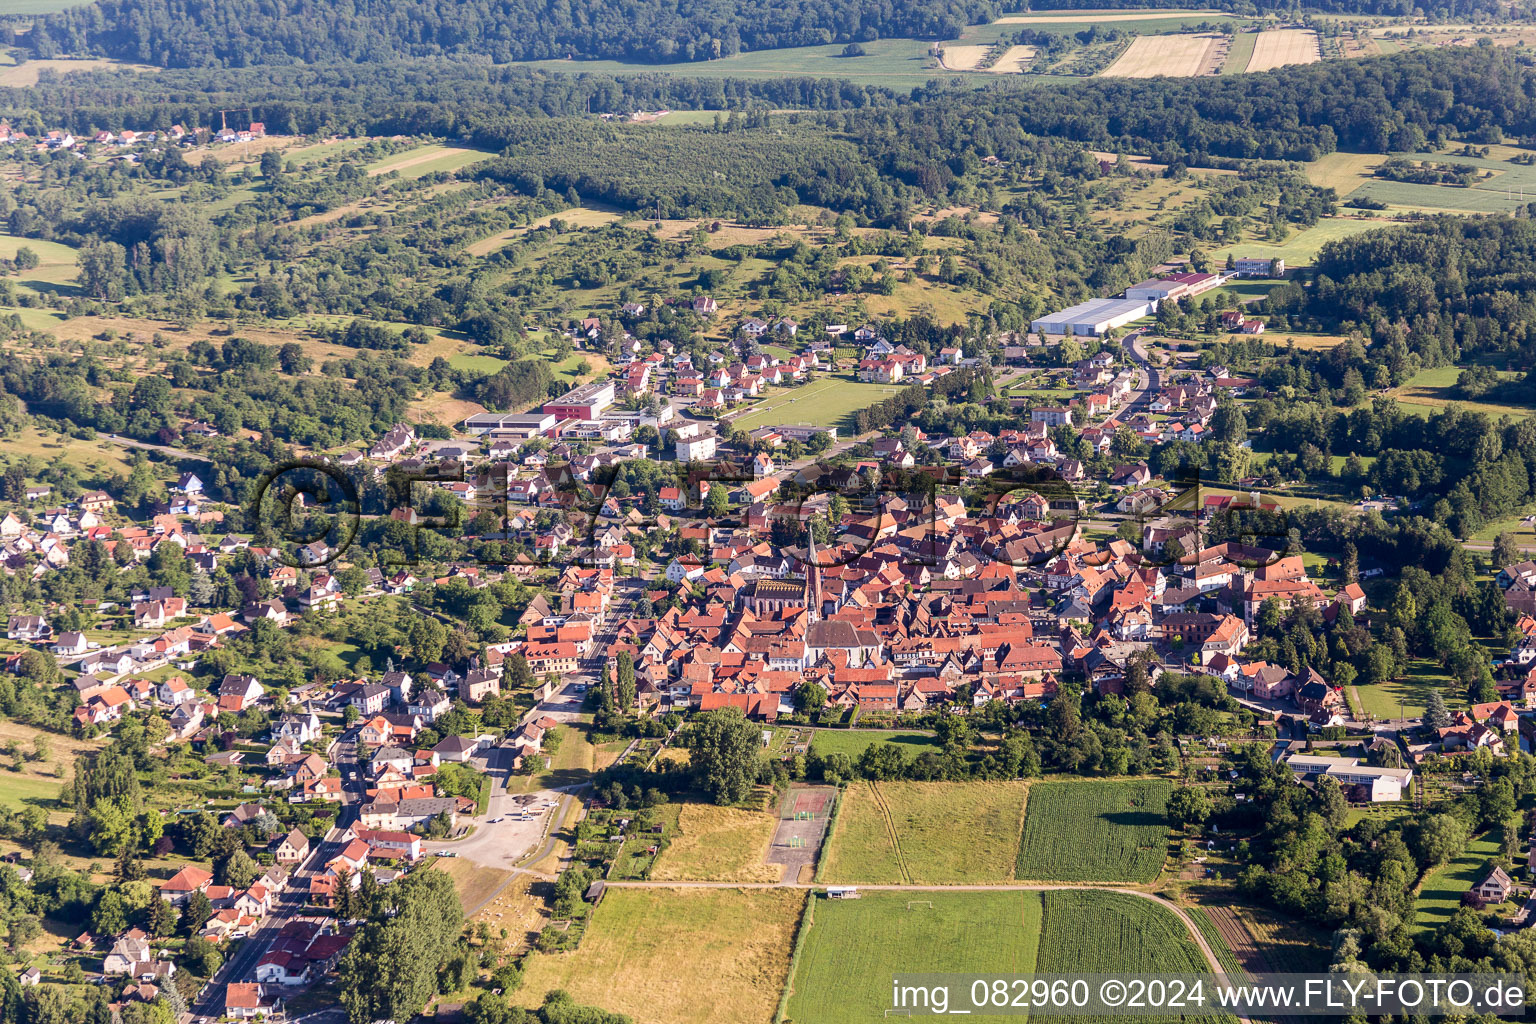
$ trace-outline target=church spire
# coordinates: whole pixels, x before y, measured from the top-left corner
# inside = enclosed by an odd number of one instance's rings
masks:
[[[813,528],[808,521],[806,525],[807,537],[806,574],[805,589],[805,603],[810,621],[818,621],[821,616],[823,598],[821,572],[817,556]]]

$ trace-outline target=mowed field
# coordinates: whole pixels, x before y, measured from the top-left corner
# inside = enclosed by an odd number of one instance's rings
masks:
[[[1209,56],[1225,37],[1212,34],[1180,34],[1163,36],[1138,36],[1122,56],[1101,74],[1105,77],[1147,78],[1156,76],[1189,77],[1200,74],[1209,62]]]
[[[1313,63],[1321,59],[1318,37],[1315,31],[1303,29],[1278,29],[1264,31],[1259,34],[1246,70],[1252,72],[1264,71],[1289,65]]]
[[[494,154],[482,151],[443,145],[429,145],[392,155],[367,165],[367,173],[376,176],[396,171],[403,177],[416,178],[440,171],[453,171],[479,161],[491,158]]]
[[[1461,905],[1462,896],[1479,881],[1489,861],[1500,854],[1500,842],[1490,834],[1474,840],[1460,853],[1427,877],[1417,897],[1413,927],[1416,932],[1432,931],[1448,921]]]
[[[823,880],[832,883],[872,883],[958,884],[1002,881],[1011,876],[1025,802],[1026,784],[1017,782],[959,783],[929,782],[855,782],[845,792],[828,848]]]
[[[1283,242],[1246,241],[1213,250],[1212,259],[1224,262],[1227,256],[1283,258],[1288,268],[1311,265],[1324,245],[1332,241],[1393,226],[1393,222],[1371,218],[1322,217],[1314,226],[1294,232]]]
[[[1042,923],[1041,892],[865,892],[858,900],[831,900],[816,895],[787,1004],[786,1019],[801,1024],[841,1024],[882,1019],[893,1004],[889,979],[893,973],[997,973],[1027,975],[1035,970]],[[967,1015],[970,1021],[1019,1021],[1017,1017]]]
[[[703,880],[749,882],[771,882],[780,879],[782,867],[764,863],[777,822],[773,816],[764,812],[702,804],[684,804],[679,812],[679,832],[658,857],[650,878],[657,881]]]
[[[1164,861],[1167,829],[1165,810],[1172,783],[1160,780],[1047,782],[1031,784],[1015,869],[1019,879],[1058,881],[1146,882],[1156,877]]]
[[[595,909],[579,949],[565,954],[535,954],[527,961],[522,985],[510,998],[527,1007],[539,1006],[548,990],[565,989],[577,1002],[597,1006],[652,1024],[715,1024],[722,1021],[759,1024],[770,1023],[788,975],[789,955],[806,894],[803,890],[610,888]]]
[[[860,382],[848,374],[821,378],[795,388],[774,390],[743,416],[731,419],[730,428],[750,429],[766,425],[789,425],[808,424],[822,427],[837,426],[847,437],[851,432],[855,413],[900,391],[902,386]]]
[[[824,756],[833,753],[843,753],[856,760],[869,747],[877,743],[884,743],[900,747],[905,755],[913,756],[936,750],[938,745],[934,737],[924,733],[878,730],[822,730],[814,732],[811,742],[811,752]]]

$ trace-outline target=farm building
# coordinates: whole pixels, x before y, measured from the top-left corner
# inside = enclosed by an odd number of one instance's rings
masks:
[[[1047,335],[1064,335],[1069,334],[1082,336],[1099,335],[1149,315],[1154,311],[1153,303],[1143,300],[1101,298],[1088,301],[1032,321],[1031,330]]]
[[[1326,776],[1336,779],[1343,787],[1360,786],[1368,787],[1371,802],[1390,802],[1402,799],[1403,790],[1412,782],[1413,769],[1369,766],[1356,758],[1339,758],[1297,754],[1287,760],[1298,781]]]

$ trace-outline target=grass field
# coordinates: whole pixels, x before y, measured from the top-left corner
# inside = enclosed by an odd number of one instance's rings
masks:
[[[1247,67],[1248,72],[1266,71],[1289,65],[1313,63],[1321,59],[1317,33],[1309,29],[1277,29],[1260,32]]]
[[[1461,898],[1480,878],[1489,860],[1498,855],[1500,846],[1498,841],[1489,834],[1471,841],[1463,851],[1426,878],[1416,900],[1414,929],[1418,931],[1431,930],[1446,922],[1461,905]]]
[[[0,806],[14,812],[29,804],[41,805],[46,808],[58,799],[62,786],[61,780],[5,772],[0,774]]]
[[[713,1024],[720,1021],[765,1024],[771,1021],[788,974],[789,953],[806,893],[797,890],[649,889],[610,889],[593,914],[579,949],[568,954],[534,954],[527,963],[522,986],[510,997],[523,1006],[537,1006],[549,990],[565,989],[579,1002],[630,1015],[647,1024]]]
[[[870,746],[876,743],[884,743],[899,747],[905,754],[914,755],[936,750],[937,742],[932,736],[921,733],[875,730],[817,730],[811,741],[811,751],[822,756],[832,753],[843,753],[856,760]]]
[[[33,455],[47,463],[66,462],[78,468],[87,480],[100,481],[116,475],[126,475],[131,467],[130,450],[102,441],[90,441],[44,432],[28,425],[4,440],[3,455],[14,457]]]
[[[1462,367],[1444,366],[1420,371],[1400,387],[1392,389],[1388,393],[1405,407],[1406,411],[1416,411],[1412,407],[1417,406],[1430,412],[1438,411],[1453,403],[1471,411],[1483,412],[1493,417],[1508,416],[1523,418],[1530,415],[1532,410],[1527,407],[1466,400],[1459,397],[1455,387]],[[1515,373],[1501,374],[1501,380],[1515,380],[1520,376]]]
[[[483,866],[466,859],[438,859],[431,861],[432,868],[446,874],[453,879],[461,904],[466,912],[471,914],[490,899],[512,876],[512,872]]]
[[[1361,696],[1365,711],[1380,718],[1416,717],[1422,715],[1429,695],[1434,689],[1447,687],[1451,681],[1439,664],[1425,659],[1416,659],[1410,662],[1406,676],[1402,679],[1356,687]]]
[[[579,61],[551,60],[528,62],[529,66],[552,72],[606,74],[661,72],[692,78],[771,78],[808,76],[846,79],[866,84],[908,88],[947,74],[928,54],[929,42],[911,39],[881,39],[863,43],[865,57],[842,57],[843,44],[763,50],[736,54],[716,60],[665,64],[642,64],[608,60]]]
[[[367,172],[371,175],[381,175],[394,171],[407,178],[415,178],[439,171],[453,171],[473,163],[490,158],[493,154],[486,152],[458,147],[439,145],[429,145],[391,155],[367,165]]]
[[[35,268],[19,272],[17,279],[18,283],[39,292],[51,292],[57,290],[55,286],[66,286],[66,290],[73,291],[73,284],[78,274],[77,250],[70,246],[55,242],[0,234],[0,257],[14,259],[21,247],[29,248],[37,255],[39,262]]]
[[[1145,78],[1159,76],[1188,77],[1198,75],[1206,64],[1210,53],[1225,37],[1212,34],[1179,34],[1162,36],[1143,35],[1137,37],[1126,51],[1109,67],[1101,73],[1103,77]]]
[[[845,792],[826,858],[825,879],[831,882],[958,884],[1004,880],[1011,875],[1027,788],[1022,783],[856,782]]]
[[[824,427],[837,426],[846,437],[852,434],[853,416],[859,411],[900,391],[902,386],[859,382],[850,374],[822,377],[795,388],[775,390],[744,416],[732,420],[731,428],[750,429],[765,425],[811,424]]]
[[[886,892],[864,892],[859,900],[832,900],[816,897],[787,1004],[786,1018],[800,1024],[840,1024],[881,1019],[892,1004],[889,978],[894,973],[974,973],[1031,974],[1035,968],[1042,921],[1042,900],[1039,892]],[[1020,1018],[970,1015],[967,1019],[998,1022]]]
[[[1238,32],[1233,36],[1224,62],[1220,70],[1220,74],[1227,75],[1245,73],[1253,53],[1258,36],[1257,32]]]
[[[702,880],[751,882],[770,882],[779,880],[783,867],[764,863],[777,822],[774,817],[764,812],[692,803],[681,806],[677,833],[657,859],[650,878],[659,881]]]
[[[1283,258],[1288,267],[1309,265],[1315,261],[1317,254],[1326,243],[1365,232],[1391,226],[1390,223],[1369,218],[1351,218],[1338,217],[1320,219],[1317,224],[1294,233],[1281,243],[1275,244],[1262,241],[1246,241],[1214,250],[1211,257],[1216,261],[1224,261],[1228,255],[1251,257]]]
[[[1149,881],[1156,877],[1164,861],[1167,826],[1164,811],[1172,786],[1166,781],[1076,781],[1031,784],[1015,869],[1016,878],[1058,881]]]
[[[70,59],[35,59],[19,64],[0,67],[0,86],[15,87],[29,87],[37,85],[41,73],[46,70],[64,74],[72,72],[97,70],[105,68],[129,68],[137,70],[153,70],[147,66],[106,59],[88,58]],[[12,15],[49,13],[82,4],[68,0],[6,0],[0,7],[0,14]]]

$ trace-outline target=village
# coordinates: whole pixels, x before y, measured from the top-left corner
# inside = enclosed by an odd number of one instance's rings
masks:
[[[58,501],[46,485],[30,486],[0,519],[0,556],[7,574],[37,581],[99,551],[120,567],[175,564],[204,580],[237,560],[257,574],[233,601],[183,586],[148,586],[90,608],[43,608],[9,615],[3,669],[36,679],[40,655],[58,670],[74,733],[95,738],[145,715],[164,724],[163,745],[188,747],[241,795],[218,819],[264,867],[253,879],[189,862],[154,885],[193,938],[232,952],[188,1007],[226,1018],[270,1017],[332,972],[355,930],[353,899],[456,852],[508,866],[540,853],[570,804],[594,799],[581,785],[531,789],[518,780],[548,770],[562,733],[591,717],[593,695],[623,676],[616,713],[673,734],[689,717],[732,709],[763,728],[876,729],[1049,706],[1064,686],[1129,699],[1167,679],[1205,679],[1306,785],[1332,778],[1355,806],[1408,802],[1425,762],[1519,750],[1536,684],[1536,562],[1507,565],[1498,576],[1522,637],[1498,666],[1498,697],[1442,722],[1380,721],[1353,708],[1344,686],[1246,653],[1256,634],[1297,613],[1333,626],[1373,615],[1362,581],[1289,550],[1284,530],[1233,530],[1232,518],[1284,512],[1251,475],[1213,492],[1138,460],[1113,461],[1122,444],[1206,440],[1218,411],[1257,385],[1220,364],[1198,367],[1148,358],[1149,326],[1118,332],[1201,279],[1187,275],[1137,286],[1135,318],[1098,306],[1039,320],[997,367],[950,347],[930,359],[866,326],[835,325],[791,355],[774,354],[804,342],[794,321],[748,318],[701,366],[691,354],[630,348],[631,362],[527,410],[471,414],[450,437],[423,438],[408,421],[330,463],[359,481],[395,476],[425,484],[385,517],[406,530],[433,530],[422,511],[440,494],[458,500],[484,537],[517,544],[516,559],[359,566],[347,542],[257,544],[253,531],[229,531],[198,461],[182,461],[163,501],[140,519],[101,489]],[[506,639],[423,660],[406,643],[381,671],[282,681],[208,669],[229,646],[313,633],[318,623],[399,601],[424,618],[446,617],[416,603],[424,592],[476,593],[510,584],[530,590]],[[868,383],[968,390],[988,374],[1019,428],[936,436],[895,415],[852,433],[795,418],[738,428],[762,388],[815,389],[840,370]],[[65,952],[122,987],[117,1003],[154,1002],[179,968],[157,937],[134,925],[114,934],[80,933]],[[1101,480],[1059,446],[1067,427],[1110,472]],[[1044,376],[1060,400],[1009,395],[1010,383]],[[1076,337],[1091,340],[1091,355],[1054,367],[1051,355]],[[614,488],[625,467],[650,462],[649,486]],[[599,343],[604,321],[588,318],[571,340]],[[1368,758],[1340,756],[1347,736],[1363,739]],[[218,437],[205,422],[182,430],[185,441]]]

